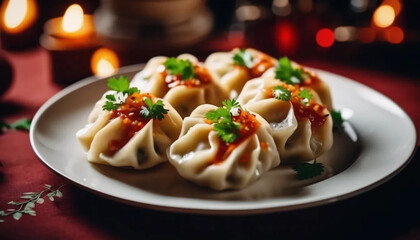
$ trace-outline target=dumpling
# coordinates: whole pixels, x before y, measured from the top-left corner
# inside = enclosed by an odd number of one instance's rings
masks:
[[[205,62],[205,66],[208,68],[211,75],[225,90],[229,92],[231,98],[236,98],[239,93],[241,92],[242,88],[247,81],[253,78],[259,77],[267,70],[276,64],[277,60],[264,53],[254,49],[250,48],[244,50],[234,49],[230,52],[217,52],[209,55]]]
[[[266,71],[263,75],[265,77],[272,78],[276,78],[276,71],[279,71],[282,67],[287,69],[287,72],[291,70],[295,72],[297,71],[300,72],[301,79],[297,79],[292,77],[292,81],[297,84],[303,87],[311,88],[316,92],[320,99],[322,104],[326,106],[329,111],[333,110],[332,101],[330,90],[327,84],[321,80],[315,72],[310,71],[306,69],[302,66],[295,62],[291,61],[286,57],[282,57],[284,58],[280,58],[278,66],[275,69],[274,67]],[[288,82],[283,79],[278,79],[282,81]]]
[[[205,103],[216,104],[220,104],[223,99],[227,98],[227,93],[213,79],[204,65],[197,60],[197,58],[189,54],[182,54],[176,58],[158,57],[152,58],[141,72],[137,73],[131,83],[131,86],[138,87],[141,91],[150,93],[166,100],[174,107],[183,118],[187,116],[198,106]]]
[[[332,119],[328,110],[321,102],[319,97],[316,92],[309,88],[289,85],[272,78],[262,77],[248,81],[238,98],[243,107],[262,116],[268,122],[271,127],[278,151],[283,163],[296,163],[311,160],[320,156],[331,148],[333,140],[332,128],[333,124]]]
[[[167,150],[178,136],[182,126],[182,120],[178,113],[166,100],[157,98],[148,93],[135,93],[128,95],[120,94],[115,91],[108,91],[103,96],[96,104],[89,117],[88,124],[77,132],[76,136],[79,142],[87,153],[87,158],[90,162],[110,165],[120,167],[130,167],[136,169],[144,169],[152,167],[162,162],[167,161]],[[114,96],[118,104],[113,110],[102,110],[110,96]]]
[[[171,146],[169,150],[169,161],[177,170],[182,177],[195,183],[201,186],[206,186],[216,190],[235,189],[240,189],[245,187],[259,178],[264,173],[280,164],[280,160],[275,143],[271,135],[271,131],[270,127],[266,121],[258,115],[244,110],[240,107],[234,104],[228,104],[235,101],[226,100],[221,108],[208,104],[197,107],[190,116],[185,118],[183,124],[180,136]],[[221,114],[225,117],[218,118],[217,114]],[[229,124],[233,124],[233,128],[229,128]],[[216,114],[210,117],[209,115]]]

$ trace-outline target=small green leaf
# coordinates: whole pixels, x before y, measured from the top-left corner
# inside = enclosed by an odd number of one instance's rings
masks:
[[[120,104],[115,103],[108,101],[106,102],[104,102],[106,103],[102,106],[103,110],[107,110],[109,111],[113,110],[117,110],[120,105]]]
[[[11,201],[7,203],[10,205],[17,205],[19,204],[13,201]]]
[[[39,200],[38,198],[36,202],[39,204],[43,204],[44,203],[44,199],[43,198],[39,198]]]
[[[114,77],[108,79],[107,86],[112,90],[114,90],[118,92],[124,92],[128,90],[129,88],[129,82],[126,76],[121,76],[117,79]]]
[[[5,216],[5,212],[2,210],[0,210],[0,216]]]
[[[47,188],[51,188],[52,186],[48,184],[44,184],[44,187]]]
[[[289,101],[291,98],[291,92],[281,86],[278,86],[273,89],[273,94],[274,98],[284,101]]]
[[[286,83],[287,84],[295,85],[296,84],[301,84],[304,78],[303,75],[303,71],[299,68],[294,69],[292,66],[291,62],[287,57],[283,57],[279,59],[279,63],[276,69],[275,70],[275,78],[280,80]]]
[[[28,202],[25,207],[34,208],[35,206],[36,205],[32,202]]]
[[[300,91],[298,95],[298,96],[302,98],[302,104],[305,104],[303,105],[309,106],[309,103],[312,97],[312,95],[307,89],[303,89],[305,90]]]
[[[28,195],[24,195],[19,198],[26,199],[30,199],[33,197]]]
[[[239,52],[235,53],[233,57],[232,58],[235,64],[246,67],[250,70],[253,66],[253,57],[249,52],[244,49],[240,49]]]
[[[49,200],[52,202],[55,200],[53,196],[48,196]]]
[[[57,190],[56,189],[56,194],[55,195],[60,198],[63,196],[61,191]]]
[[[194,78],[195,74],[193,64],[188,60],[181,59],[177,59],[173,57],[172,57],[168,59],[167,59],[164,64],[168,74],[173,75],[181,75],[181,80],[191,79]]]
[[[107,94],[105,98],[111,101],[116,101],[116,99],[114,95],[112,94],[108,94],[108,96]]]
[[[13,214],[13,218],[16,220],[18,220],[22,217],[22,213],[18,212],[17,212]]]
[[[308,162],[300,163],[296,164],[292,166],[292,169],[297,172],[296,178],[299,180],[303,180],[313,178],[319,176],[323,173],[324,169],[324,167],[322,163],[317,163],[315,160],[314,163],[306,163]]]
[[[17,121],[11,124],[11,127],[18,130],[23,130],[28,131],[30,130],[31,120],[26,118],[18,120]]]
[[[145,118],[151,118],[161,120],[164,118],[164,114],[167,114],[169,110],[164,108],[164,105],[162,100],[158,100],[157,102],[153,104],[151,100],[151,99],[146,97],[145,99],[144,97],[144,101],[147,106],[148,107],[144,107],[144,105],[140,111],[140,114]]]

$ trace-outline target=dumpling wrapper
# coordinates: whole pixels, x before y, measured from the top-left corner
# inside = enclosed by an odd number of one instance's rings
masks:
[[[97,103],[89,116],[89,123],[83,128],[79,130],[76,134],[77,139],[87,153],[87,158],[89,162],[110,165],[118,167],[131,167],[135,169],[144,169],[152,167],[162,162],[167,161],[167,149],[178,138],[182,125],[182,120],[177,112],[166,100],[162,100],[168,112],[162,120],[152,119],[139,131],[135,133],[133,137],[128,140],[128,142],[112,155],[108,154],[109,142],[112,140],[120,140],[124,138],[125,126],[120,116],[111,120],[111,112],[98,110],[98,106],[102,106],[102,102],[105,102],[104,97],[111,92],[107,92]],[[156,101],[160,99],[156,98]]]
[[[213,78],[228,92],[230,98],[236,98],[239,94],[247,81],[253,78],[250,73],[251,72],[244,67],[241,67],[235,64],[233,60],[233,56],[240,50],[238,49],[234,49],[230,52],[219,52],[213,53],[206,58],[205,64]],[[251,53],[251,55],[255,56],[263,54],[273,65],[277,62],[277,60],[257,50],[250,48],[244,50]]]
[[[193,110],[199,105],[208,103],[211,104],[220,105],[222,101],[228,98],[228,94],[221,88],[217,82],[212,79],[212,83],[203,84],[198,87],[188,87],[184,85],[179,85],[172,88],[168,88],[164,78],[161,73],[164,69],[164,64],[168,57],[163,57],[161,56],[152,58],[146,65],[144,69],[135,75],[130,85],[139,88],[141,92],[148,92],[156,96],[167,100],[178,112],[181,116],[183,118],[190,115]],[[178,59],[190,60],[194,65],[199,63],[198,59],[194,56],[190,54],[182,54],[177,57]]]
[[[333,134],[332,132],[333,122],[328,109],[323,109],[323,115],[329,115],[323,125],[319,127],[312,127],[308,118],[298,121],[295,116],[294,109],[290,101],[284,101],[273,98],[267,98],[265,89],[272,88],[282,84],[277,80],[263,76],[263,77],[254,79],[247,82],[237,100],[245,108],[262,116],[270,125],[273,133],[273,137],[276,143],[277,148],[283,163],[296,163],[311,160],[320,156],[331,148],[333,141]],[[308,88],[312,96],[312,100],[316,103],[322,103],[316,92]]]
[[[182,177],[195,183],[201,186],[206,186],[216,190],[235,189],[240,189],[245,187],[260,178],[262,174],[280,164],[280,160],[275,143],[271,135],[271,129],[267,122],[258,115],[255,116],[261,124],[256,133],[250,136],[236,147],[229,155],[226,159],[219,163],[212,163],[218,151],[220,142],[219,138],[211,125],[204,121],[206,113],[218,107],[207,104],[200,106],[194,110],[190,116],[185,118],[179,139],[172,144],[169,150],[169,161],[177,170]],[[240,161],[249,158],[245,163]],[[266,144],[266,147],[261,147],[262,143]]]

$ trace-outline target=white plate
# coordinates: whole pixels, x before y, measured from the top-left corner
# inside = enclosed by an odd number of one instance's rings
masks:
[[[76,83],[64,89],[47,101],[38,111],[33,120],[30,133],[32,147],[43,163],[56,172],[81,187],[109,198],[131,204],[163,210],[195,213],[218,214],[246,214],[290,210],[325,204],[350,197],[369,190],[390,179],[405,167],[412,156],[417,142],[414,124],[404,111],[391,100],[383,95],[359,83],[332,73],[316,70],[322,79],[330,86],[335,107],[342,110],[358,134],[351,133],[352,128],[347,123],[347,133],[335,137],[333,149],[323,161],[331,163],[331,159],[340,164],[334,167],[327,167],[326,173],[318,179],[299,183],[295,180],[290,180],[294,172],[289,169],[280,168],[267,173],[256,183],[241,191],[216,192],[197,187],[178,176],[177,172],[167,163],[145,171],[122,169],[88,163],[85,154],[75,138],[76,131],[86,124],[88,114],[95,103],[106,89],[106,81],[92,77]],[[143,65],[136,65],[123,68],[120,72],[131,78],[135,72],[141,69]],[[335,175],[327,178],[329,173]]]

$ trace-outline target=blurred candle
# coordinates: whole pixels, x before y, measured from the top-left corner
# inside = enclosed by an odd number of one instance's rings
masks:
[[[115,73],[119,67],[119,61],[118,57],[112,50],[105,48],[100,48],[93,53],[91,60],[91,67],[93,74],[99,77],[106,77],[111,75]]]
[[[14,50],[23,49],[37,45],[38,41],[37,38],[39,37],[41,30],[40,24],[38,20],[38,7],[35,0],[5,0],[1,6],[0,14],[1,24],[1,40],[2,48]]]
[[[63,17],[55,18],[48,20],[44,26],[44,35],[41,36],[40,41],[41,45],[50,52],[53,77],[54,82],[61,84],[67,85],[92,74],[90,64],[90,59],[93,53],[99,46],[99,41],[96,35],[93,20],[93,16],[84,14],[81,5],[74,4],[68,7]]]

